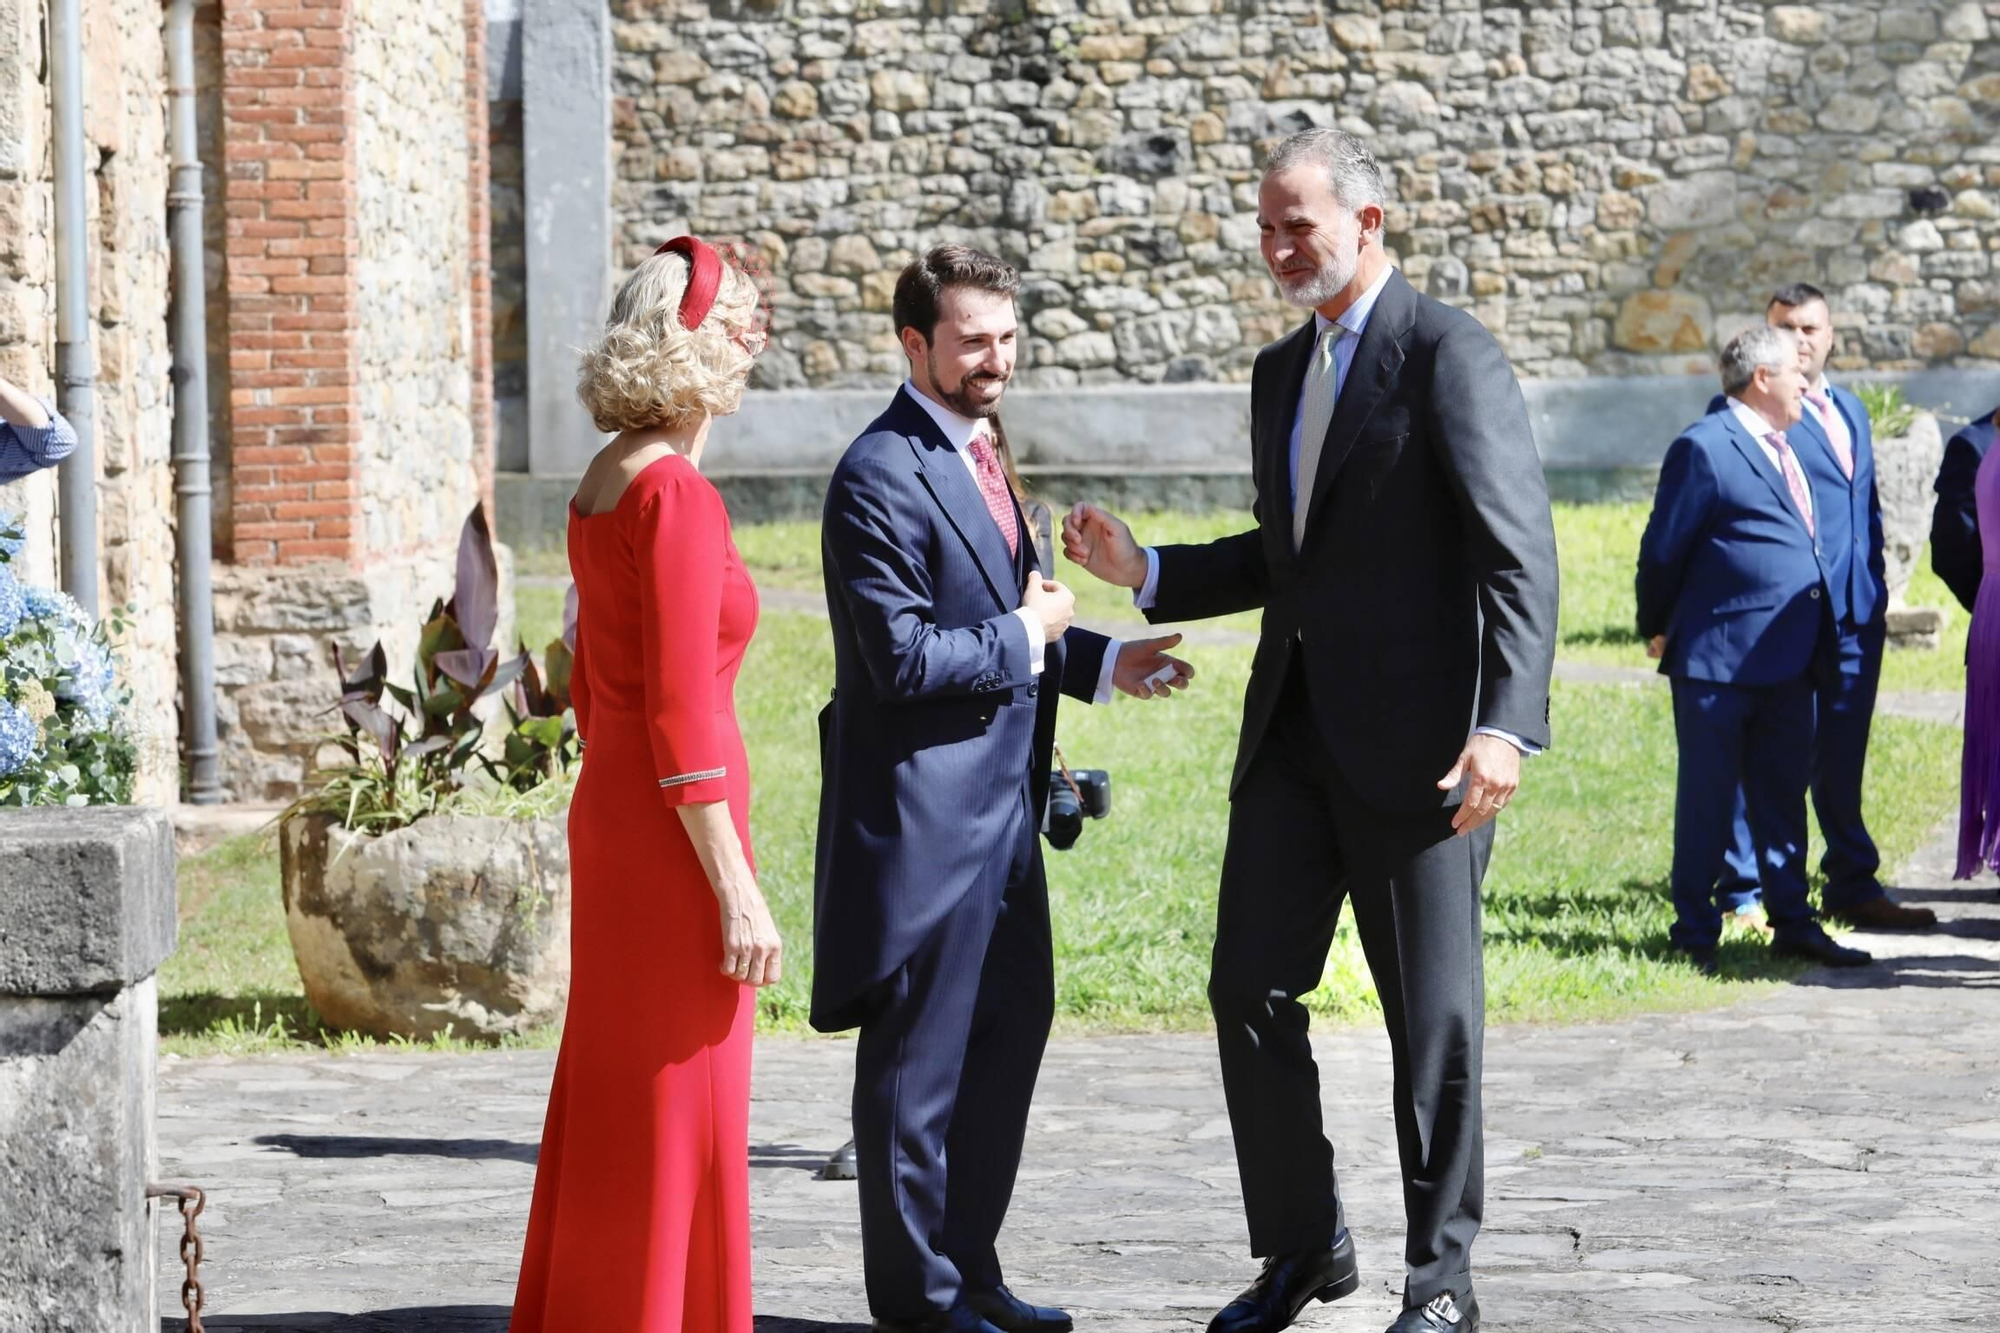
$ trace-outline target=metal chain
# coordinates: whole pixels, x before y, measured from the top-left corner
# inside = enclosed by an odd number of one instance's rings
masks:
[[[180,1256],[188,1274],[181,1287],[181,1300],[188,1317],[185,1333],[205,1333],[201,1312],[205,1303],[205,1293],[199,1277],[199,1270],[204,1254],[204,1245],[196,1222],[205,1206],[205,1191],[193,1186],[171,1186],[154,1184],[147,1187],[146,1195],[149,1199],[173,1198],[184,1221],[183,1235],[180,1244]]]

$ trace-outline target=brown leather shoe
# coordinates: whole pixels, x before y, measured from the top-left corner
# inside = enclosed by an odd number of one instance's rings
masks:
[[[1857,928],[1887,930],[1928,930],[1937,927],[1936,913],[1928,908],[1904,906],[1885,895],[1827,914],[1842,922]]]

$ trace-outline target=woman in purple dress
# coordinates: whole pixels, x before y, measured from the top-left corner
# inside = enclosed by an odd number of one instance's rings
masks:
[[[1974,490],[1984,572],[1974,607],[1969,633],[1963,753],[1961,822],[1955,879],[1973,878],[1983,865],[2000,872],[2000,573],[2000,464],[2000,448],[1989,449],[1979,467]]]

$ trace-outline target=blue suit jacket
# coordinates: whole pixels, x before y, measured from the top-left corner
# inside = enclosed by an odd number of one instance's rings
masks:
[[[1830,440],[1808,408],[1786,436],[1808,476],[1814,498],[1818,545],[1828,571],[1828,591],[1835,620],[1858,628],[1872,625],[1886,614],[1887,598],[1884,540],[1869,417],[1857,395],[1835,384],[1829,397],[1847,424],[1854,451],[1854,470],[1851,480],[1840,468]],[[1727,399],[1719,394],[1708,404],[1710,414],[1725,408]]]
[[[1660,670],[1669,676],[1750,686],[1778,684],[1823,666],[1832,630],[1825,564],[1794,507],[1782,475],[1731,412],[1715,411],[1688,427],[1666,452],[1651,517],[1641,543],[1636,584],[1639,633],[1645,640],[1664,633],[1668,640]]]
[[[1035,551],[1024,526],[1018,556],[1010,552],[967,468],[921,406],[903,391],[845,452],[828,486],[822,532],[823,567],[834,651],[835,695],[821,715],[822,786],[815,871],[815,949],[811,1024],[825,1032],[851,1027],[864,1020],[869,991],[902,964],[977,882],[995,883],[990,863],[1013,852],[1007,835],[1026,792],[1031,816],[1039,821],[1046,793],[1059,689],[1089,702],[1095,693],[1107,639],[1076,627],[1046,649],[1042,675],[1031,674],[1028,641],[1015,611]]]

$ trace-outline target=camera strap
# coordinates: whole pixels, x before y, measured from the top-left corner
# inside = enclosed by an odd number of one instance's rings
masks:
[[[1087,804],[1079,785],[1074,778],[1064,759],[1059,744],[1052,743],[1055,760],[1062,778],[1066,784],[1075,795],[1080,805]]]

